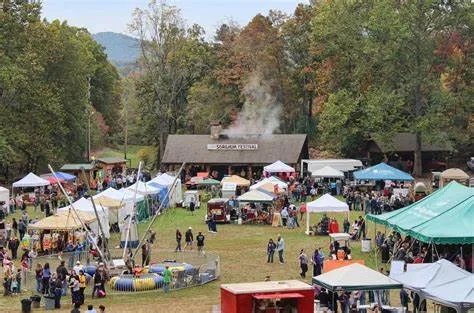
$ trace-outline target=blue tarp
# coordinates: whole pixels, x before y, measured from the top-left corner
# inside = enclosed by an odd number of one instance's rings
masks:
[[[380,180],[403,181],[412,181],[415,179],[407,173],[390,166],[385,163],[380,163],[376,165],[362,170],[357,171],[353,173],[355,180],[363,180],[367,181],[374,180]]]
[[[60,179],[67,180],[65,181],[75,180],[76,178],[76,176],[63,172],[58,172],[60,171],[56,172],[56,176]]]
[[[169,201],[166,196],[167,196],[168,190],[167,186],[164,186],[152,181],[146,183],[151,186],[159,189],[159,193],[157,195],[160,202],[161,203],[163,203],[163,207],[168,207]]]

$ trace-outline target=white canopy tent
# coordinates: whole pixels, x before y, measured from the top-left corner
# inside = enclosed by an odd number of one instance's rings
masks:
[[[102,226],[103,231],[106,238],[110,238],[110,234],[109,231],[110,227],[109,222],[109,211],[107,208],[103,207],[96,203],[96,207],[100,222]],[[83,197],[76,201],[71,204],[76,211],[81,212],[88,213],[95,216],[94,206],[90,200]],[[100,232],[98,223],[99,222],[95,221],[88,225],[95,234],[99,234]],[[72,206],[65,206],[67,207],[58,208],[56,212],[66,212],[70,210]]]
[[[377,290],[400,289],[404,286],[403,285],[389,277],[364,265],[357,263],[352,263],[352,264],[335,269],[312,278],[313,283],[332,291],[358,291]]]
[[[18,181],[13,183],[12,186],[13,188],[34,187],[38,187],[50,185],[50,181],[43,179],[31,172],[30,173],[25,176],[25,177]]]
[[[406,288],[417,291],[424,288],[440,286],[441,285],[467,277],[468,277],[472,274],[460,268],[451,262],[442,259],[434,263],[428,264],[424,264],[425,266],[399,274],[391,275],[392,278],[403,284]]]
[[[313,172],[312,171],[312,175],[313,177],[328,178],[344,178],[344,173],[341,171],[333,168],[329,166],[326,166],[324,167]]]
[[[5,188],[1,186],[0,187],[0,202],[4,202],[8,207],[10,197],[10,193],[9,189]],[[0,204],[0,208],[1,210],[1,206]]]
[[[270,195],[266,193],[256,190],[251,190],[247,192],[238,197],[237,200],[240,202],[272,202],[274,198]]]
[[[154,182],[158,184],[159,185],[165,186],[169,189],[173,188],[168,196],[170,205],[175,205],[173,204],[179,203],[183,201],[183,197],[181,184],[181,180],[178,178],[175,183],[174,187],[172,186],[174,181],[175,181],[175,177],[165,173],[162,174],[152,179],[150,182]]]
[[[467,277],[449,282],[445,284],[434,287],[429,287],[421,290],[424,297],[447,306],[455,308],[458,313],[470,312],[471,309],[474,308],[474,275],[469,273]]]
[[[252,190],[257,189],[266,184],[269,183],[273,185],[278,185],[278,188],[281,190],[287,190],[288,188],[288,184],[282,181],[276,177],[272,176],[265,178],[251,186],[250,185],[250,190]]]
[[[119,190],[110,187],[94,197],[106,196],[110,198],[116,200],[124,202],[124,206],[118,210],[118,214],[117,218],[120,230],[122,230],[125,225],[125,218],[130,215],[133,209],[135,194],[134,192],[123,188]],[[137,193],[136,198],[137,203],[143,201],[145,197],[141,194]]]
[[[282,172],[287,173],[291,173],[295,172],[295,169],[279,160],[277,161],[264,167],[264,171],[268,173],[280,173]]]
[[[307,211],[306,222],[306,233],[309,234],[309,224],[310,226],[309,218],[309,214],[317,212],[321,213],[322,212],[349,212],[349,208],[346,203],[339,200],[327,193],[315,200],[311,202],[307,203],[306,207]]]
[[[137,192],[137,193],[145,196],[150,195],[154,195],[158,193],[159,193],[159,189],[152,186],[148,185],[141,181],[139,181],[126,188],[128,190],[134,193],[136,190]]]
[[[345,172],[352,171],[361,168],[363,165],[360,160],[352,159],[330,159],[310,160],[306,159],[301,161],[301,174],[303,177],[304,164],[307,164],[307,170],[312,173],[326,166],[329,166],[340,171]]]

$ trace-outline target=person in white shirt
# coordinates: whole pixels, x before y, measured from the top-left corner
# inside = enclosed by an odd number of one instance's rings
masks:
[[[76,275],[79,275],[80,271],[83,270],[83,266],[80,261],[77,261],[75,267],[74,265],[73,269]]]

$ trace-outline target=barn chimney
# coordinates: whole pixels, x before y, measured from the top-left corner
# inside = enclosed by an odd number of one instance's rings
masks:
[[[222,129],[222,125],[221,125],[220,121],[211,121],[210,126],[211,136],[210,134],[211,139],[218,140],[220,137]]]

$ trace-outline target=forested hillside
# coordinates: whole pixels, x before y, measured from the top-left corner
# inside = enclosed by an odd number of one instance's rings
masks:
[[[137,39],[123,34],[111,32],[102,32],[91,35],[100,45],[104,47],[109,60],[115,65],[119,67],[124,67],[132,65],[136,63],[140,55],[139,46],[139,41]]]
[[[308,133],[314,146],[335,155],[361,157],[360,147],[369,136],[383,140],[400,131],[416,134],[415,174],[421,174],[420,148],[423,141],[449,141],[462,153],[472,153],[473,131],[472,48],[472,22],[469,11],[472,7],[470,1],[443,1],[439,0],[409,1],[380,0],[374,1],[337,1],[311,1],[311,5],[299,4],[290,17],[278,11],[271,11],[266,15],[258,14],[246,25],[224,24],[219,26],[212,42],[206,41],[203,29],[198,25],[186,25],[179,9],[164,2],[153,3],[145,10],[136,10],[131,27],[136,37],[140,38],[144,53],[140,65],[141,74],[136,80],[138,106],[146,140],[162,148],[168,133],[206,133],[210,120],[219,120],[229,127],[226,132],[262,132]]]
[[[115,134],[120,131],[120,126],[117,122],[121,105],[121,95],[119,77],[115,68],[107,59],[102,47],[97,43],[85,29],[80,29],[59,21],[45,22],[40,17],[41,8],[39,2],[17,1],[5,1],[0,11],[0,175],[8,179],[18,174],[44,168],[46,163],[58,165],[64,162],[84,161],[87,145],[87,136],[89,115],[92,121],[92,136],[95,143],[106,143],[110,138],[110,134]]]

